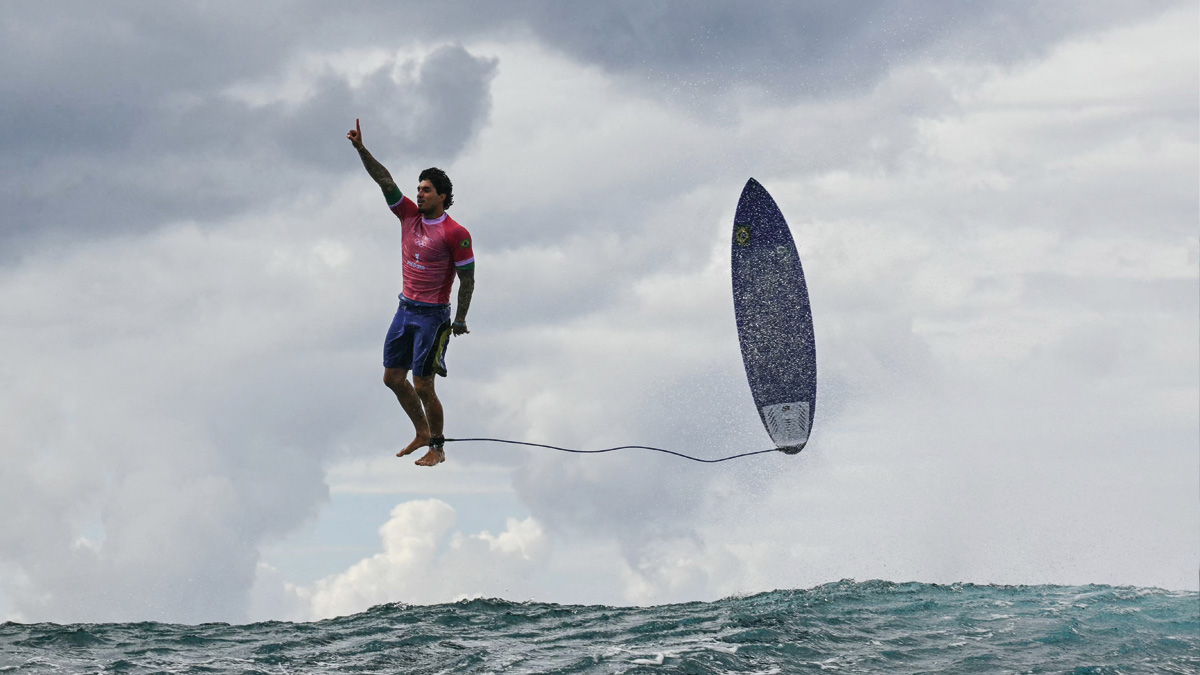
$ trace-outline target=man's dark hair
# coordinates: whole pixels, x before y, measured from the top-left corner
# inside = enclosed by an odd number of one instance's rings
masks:
[[[422,171],[419,176],[419,182],[429,180],[436,192],[444,197],[443,209],[447,209],[452,205],[453,199],[453,185],[451,181],[444,171],[436,167],[431,167]]]

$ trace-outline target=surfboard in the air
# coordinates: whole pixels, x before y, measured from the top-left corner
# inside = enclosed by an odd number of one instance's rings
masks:
[[[732,241],[732,276],[734,307],[743,361],[756,407],[772,440],[781,451],[791,454],[800,452],[809,440],[816,404],[816,354],[810,303],[798,252],[784,217],[765,188],[752,178],[744,186],[735,214]]]

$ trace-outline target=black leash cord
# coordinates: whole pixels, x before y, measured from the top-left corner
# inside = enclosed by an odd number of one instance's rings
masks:
[[[630,445],[594,450],[581,450],[536,443],[492,438],[463,438],[459,439],[445,438],[445,442],[491,442],[545,448],[564,452],[580,454],[593,454],[610,452],[625,449],[644,449],[672,455],[698,462],[707,463],[715,463],[755,455],[774,452],[778,452],[777,448],[744,453],[716,459],[704,459],[669,450],[647,446],[637,445]]]

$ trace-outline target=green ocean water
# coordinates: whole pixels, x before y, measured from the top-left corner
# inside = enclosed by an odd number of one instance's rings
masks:
[[[357,615],[310,623],[204,624],[195,626],[152,623],[94,624],[0,624],[0,673],[691,673],[1096,673],[1200,673],[1200,593],[1103,586],[995,586],[843,581],[806,590],[784,590],[716,601],[647,607],[575,606],[479,599],[435,606],[382,605]]]

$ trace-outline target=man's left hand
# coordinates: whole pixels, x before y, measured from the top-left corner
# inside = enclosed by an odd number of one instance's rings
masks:
[[[454,335],[461,335],[470,332],[465,322],[455,321],[451,327]]]

